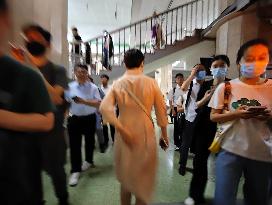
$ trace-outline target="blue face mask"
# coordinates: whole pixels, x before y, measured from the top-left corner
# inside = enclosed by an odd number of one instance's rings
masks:
[[[196,80],[204,80],[206,76],[206,71],[200,71],[198,72],[197,72],[196,76]]]
[[[214,78],[225,78],[227,74],[227,68],[225,67],[220,67],[216,68],[212,68],[211,71]]]
[[[267,66],[266,64],[262,64],[254,62],[255,63],[242,63],[240,68],[241,76],[247,78],[253,78],[261,76],[265,71]]]

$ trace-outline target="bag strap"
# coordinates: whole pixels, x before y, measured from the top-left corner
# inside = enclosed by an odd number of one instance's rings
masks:
[[[174,102],[175,97],[176,87],[174,87],[173,90],[173,95],[172,99]]]
[[[231,92],[231,83],[228,81],[225,82],[224,97],[224,105],[223,109],[227,111],[229,111],[229,103]]]
[[[132,91],[127,88],[127,86],[124,86],[124,88],[129,95],[136,103],[142,110],[150,120],[152,123],[154,127],[154,123],[152,118],[148,113],[146,109],[146,108],[139,99]]]
[[[187,95],[185,104],[185,108],[187,108],[190,102],[190,98],[192,93],[193,84],[193,80],[190,84],[190,85]]]

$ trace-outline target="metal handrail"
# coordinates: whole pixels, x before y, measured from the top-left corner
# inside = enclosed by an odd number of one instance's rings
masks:
[[[183,7],[187,6],[196,2],[203,1],[201,0],[194,0],[194,1],[181,5],[160,13],[154,16],[153,15],[142,20],[137,21],[133,23],[122,27],[109,32],[109,34],[113,34],[123,30],[125,30],[131,27],[135,27],[133,26],[146,22],[144,21],[152,20],[152,19],[157,17],[162,16],[177,9],[179,9]],[[85,42],[89,42],[94,40],[98,38],[103,38],[104,36],[102,35],[98,35],[100,36],[97,36]]]
[[[112,59],[107,60],[106,55],[109,55],[109,52],[104,54],[105,44],[105,40],[103,35],[100,35],[85,42],[82,44],[89,43],[92,51],[91,57],[93,62],[97,65],[100,62],[104,62],[103,66],[108,65],[105,62],[110,62],[115,65],[121,65],[123,55],[127,49],[134,47],[140,49],[144,53],[152,53],[156,52],[156,49],[164,49],[164,45],[172,45],[177,41],[181,40],[186,36],[192,36],[195,29],[204,29],[208,27],[210,23],[218,17],[218,12],[216,15],[216,2],[218,4],[218,0],[195,0],[149,17],[112,31],[108,33],[113,36],[113,44],[115,52]],[[152,37],[152,30],[154,30],[156,35],[155,40]],[[84,58],[82,57],[79,62],[85,62]],[[158,27],[154,28],[154,21]],[[71,60],[75,61],[75,58],[70,58]],[[162,33],[158,33],[159,30]]]

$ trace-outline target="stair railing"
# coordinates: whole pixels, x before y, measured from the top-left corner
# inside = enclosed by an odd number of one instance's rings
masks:
[[[219,0],[193,0],[193,1],[158,14],[115,30],[108,33],[112,37],[114,49],[114,54],[112,58],[108,59],[112,67],[113,66],[121,66],[123,59],[123,55],[129,48],[136,48],[141,50],[144,54],[149,53],[155,53],[158,49],[163,49],[168,45],[172,45],[188,36],[192,36],[196,29],[204,29],[210,25],[219,15],[218,10],[219,12],[218,4]],[[86,43],[89,43],[91,50],[91,66],[93,74],[99,74],[100,70],[104,69],[101,63],[105,57],[103,53],[105,41],[103,34],[89,40],[82,45],[82,53],[79,54],[80,58],[79,62],[85,63],[88,56],[85,55],[84,48]],[[78,60],[79,55],[72,52],[70,54],[70,64],[73,66],[75,62],[74,59]],[[157,43],[155,38],[152,38],[152,30],[155,25],[160,29],[155,30],[160,32],[160,36],[157,32]]]

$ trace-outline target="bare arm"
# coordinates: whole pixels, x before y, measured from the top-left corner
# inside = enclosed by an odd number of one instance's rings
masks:
[[[167,128],[168,127],[161,127],[161,131],[163,139],[168,142]]]
[[[194,76],[190,75],[183,83],[181,87],[182,91],[188,91],[190,85],[194,78]]]
[[[55,105],[59,105],[63,104],[64,100],[62,97],[64,92],[64,90],[61,86],[57,85],[53,87],[53,85],[52,87],[44,77],[44,81],[48,92],[52,101]]]
[[[4,110],[0,110],[0,127],[5,129],[14,130],[12,131],[31,132],[37,132],[41,131],[44,132],[49,131],[53,128],[54,122],[54,117],[53,113],[49,112],[44,114],[33,113],[27,114],[16,113]]]
[[[184,110],[183,106],[179,106],[178,104],[177,109],[178,114],[179,113],[183,113],[184,111]]]
[[[257,115],[253,113],[246,110],[246,106],[242,106],[233,112],[223,113],[223,110],[221,109],[212,109],[210,116],[211,121],[219,123],[223,123],[229,121],[231,121],[242,118],[243,119],[248,119],[253,118]]]
[[[181,88],[183,91],[187,91],[188,90],[191,83],[195,77],[195,76],[197,72],[198,68],[196,65],[192,70],[191,74],[190,75],[183,83],[181,87]]]
[[[199,108],[207,104],[211,98],[214,92],[214,90],[208,90],[205,94],[203,98],[199,101],[195,102],[197,103],[197,108]]]
[[[99,108],[99,107],[101,103],[101,101],[99,100],[84,100],[83,99],[82,104],[93,107]]]

